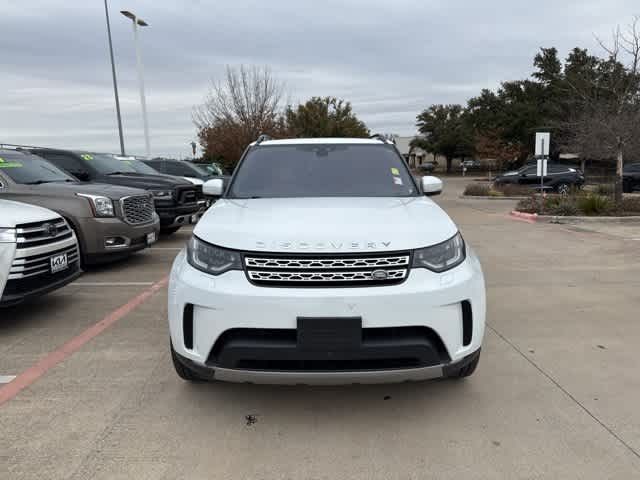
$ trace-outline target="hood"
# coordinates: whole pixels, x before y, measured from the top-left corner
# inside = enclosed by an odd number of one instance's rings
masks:
[[[194,185],[191,183],[181,178],[161,175],[129,174],[119,174],[102,177],[102,181],[112,184],[143,189],[147,190],[154,189],[172,189],[176,187]]]
[[[48,183],[39,185],[33,186],[37,191],[49,194],[53,197],[58,196],[72,197],[79,193],[98,195],[102,195],[114,200],[117,200],[123,197],[148,194],[147,190],[100,183]]]
[[[345,253],[354,252],[393,251],[419,248],[437,244],[456,235],[457,227],[445,212],[436,204],[426,197],[394,198],[360,198],[310,198],[254,199],[243,200],[221,199],[210,208],[194,229],[195,235],[209,243],[229,248],[250,251],[289,252],[338,252]]]
[[[56,219],[61,217],[53,211],[44,208],[28,204],[6,200],[0,200],[0,227],[5,228],[14,228],[17,224],[22,224]]]

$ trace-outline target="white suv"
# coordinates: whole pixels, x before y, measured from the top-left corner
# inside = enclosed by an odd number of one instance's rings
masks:
[[[20,303],[31,297],[38,296],[59,288],[76,279],[81,273],[77,240],[73,231],[65,220],[55,212],[41,207],[0,199],[0,308]]]
[[[480,263],[447,214],[427,196],[440,193],[443,183],[434,177],[423,177],[418,185],[395,146],[385,139],[312,139],[272,140],[262,137],[247,149],[224,193],[221,179],[211,180],[204,185],[205,194],[222,197],[199,222],[187,247],[176,257],[170,277],[168,309],[172,354],[177,373],[186,380],[211,379],[242,382],[296,384],[378,383],[471,375],[478,364],[485,325],[485,286]]]

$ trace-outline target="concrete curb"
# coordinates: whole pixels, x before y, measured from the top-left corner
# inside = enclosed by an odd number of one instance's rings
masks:
[[[517,211],[515,210],[510,212],[510,215],[515,218],[527,221],[531,223],[533,223],[537,222],[539,217],[538,214],[533,214]]]
[[[539,222],[541,223],[564,224],[590,223],[631,224],[640,224],[640,216],[627,216],[623,217],[603,216],[556,216],[532,214],[527,213],[514,210],[510,214],[512,217],[525,220],[531,223]]]
[[[466,196],[465,195],[461,195],[457,198],[461,199],[482,200],[507,200],[516,201],[526,199],[531,197],[525,196],[474,196],[470,195]]]

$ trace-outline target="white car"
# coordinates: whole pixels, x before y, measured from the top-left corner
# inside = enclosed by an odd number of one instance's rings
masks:
[[[77,240],[73,231],[65,220],[53,211],[37,206],[0,199],[0,306],[4,307],[20,303],[29,298],[41,295],[62,287],[74,280],[81,274]]]
[[[246,150],[224,195],[222,181],[216,178],[204,184],[204,194],[223,197],[203,216],[185,250],[176,257],[170,277],[168,310],[172,355],[177,374],[187,380],[211,379],[237,382],[301,384],[379,383],[472,375],[478,363],[485,326],[485,285],[480,262],[447,214],[428,197],[442,191],[442,181],[424,176],[418,184],[394,145],[385,139],[312,139],[272,140],[262,137]]]

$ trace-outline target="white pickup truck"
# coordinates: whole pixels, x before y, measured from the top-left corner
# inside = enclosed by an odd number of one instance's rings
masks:
[[[73,231],[62,217],[54,212],[44,208],[12,201],[0,200],[0,307],[11,306],[22,302],[29,298],[41,295],[62,287],[81,275],[77,240]]]

